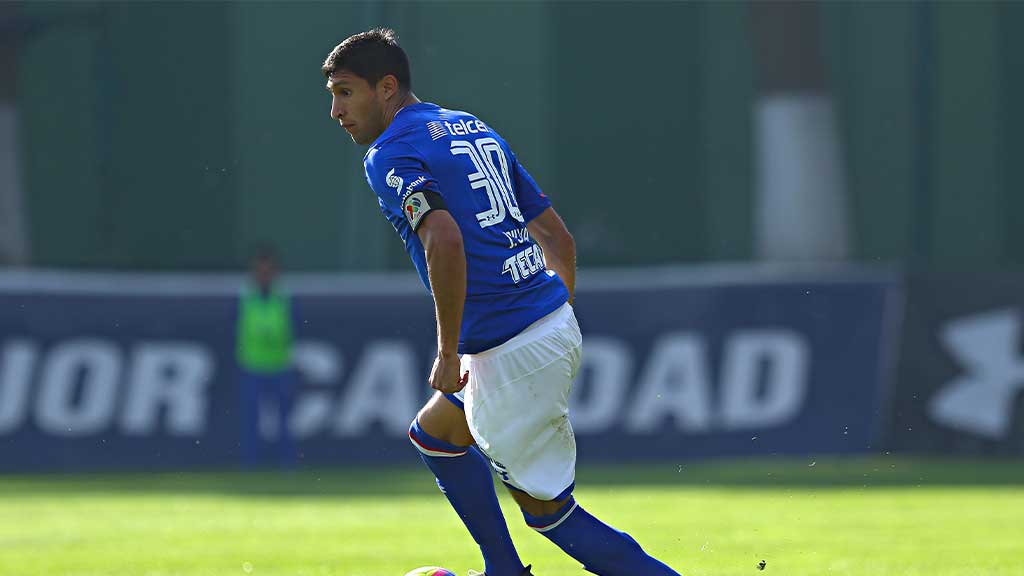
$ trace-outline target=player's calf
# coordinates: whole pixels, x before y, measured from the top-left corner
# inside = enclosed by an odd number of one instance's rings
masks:
[[[438,393],[427,405],[410,427],[409,432],[410,441],[419,452],[422,460],[434,474],[438,485],[462,520],[482,551],[487,576],[520,576],[524,569],[512,542],[496,496],[490,465],[480,452],[474,447],[462,411]],[[420,418],[430,422],[437,436],[426,428]],[[464,443],[458,444],[448,441],[453,439]],[[465,436],[469,436],[470,440],[466,443]],[[460,431],[464,428],[464,437]]]
[[[558,502],[547,502],[513,491],[513,496],[520,505],[527,524],[550,540],[570,556],[583,564],[585,569],[600,576],[680,576],[674,570],[646,553],[630,535],[610,527],[588,513],[576,503],[572,496]],[[548,512],[542,514],[533,512]]]

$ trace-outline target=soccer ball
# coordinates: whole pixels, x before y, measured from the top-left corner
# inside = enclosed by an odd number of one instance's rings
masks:
[[[455,573],[444,568],[427,566],[415,569],[407,573],[405,576],[456,576]]]

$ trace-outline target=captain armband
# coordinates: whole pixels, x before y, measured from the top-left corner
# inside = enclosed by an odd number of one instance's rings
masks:
[[[406,219],[415,233],[424,217],[432,210],[447,210],[447,207],[441,195],[435,191],[429,190],[420,190],[408,193],[403,198],[401,204],[402,211]]]

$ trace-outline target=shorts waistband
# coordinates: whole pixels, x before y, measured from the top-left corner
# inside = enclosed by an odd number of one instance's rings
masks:
[[[466,355],[473,358],[486,359],[492,356],[506,352],[519,347],[530,340],[535,332],[541,331],[550,326],[563,322],[573,315],[573,308],[567,301],[555,310],[537,320],[511,339],[493,348],[478,353]]]

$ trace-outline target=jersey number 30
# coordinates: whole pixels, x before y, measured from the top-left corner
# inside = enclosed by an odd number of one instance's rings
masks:
[[[474,190],[483,189],[489,203],[489,208],[475,215],[482,229],[501,223],[509,216],[521,223],[524,219],[515,199],[509,173],[509,162],[503,150],[496,140],[490,137],[477,139],[473,142],[459,140],[451,142],[450,150],[453,155],[467,155],[476,170],[468,175],[469,183]]]

